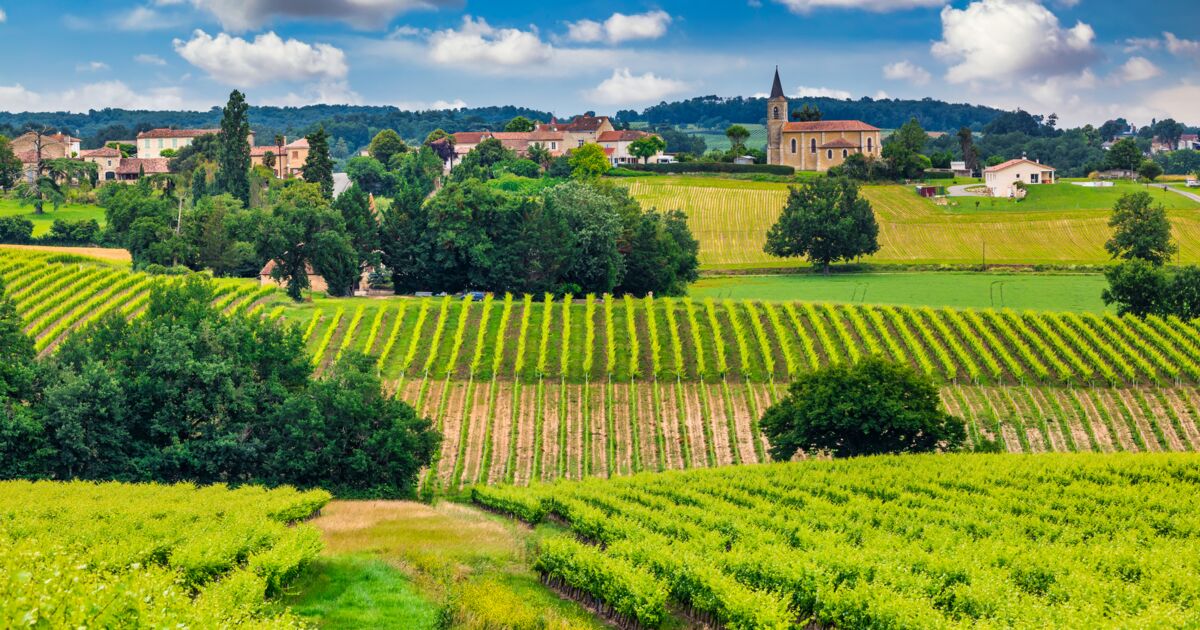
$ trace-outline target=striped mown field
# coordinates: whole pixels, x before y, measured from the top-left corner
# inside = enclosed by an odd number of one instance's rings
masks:
[[[960,199],[956,208],[939,207],[902,186],[864,186],[861,192],[873,204],[880,227],[880,252],[863,260],[883,264],[979,264],[986,254],[988,264],[1104,264],[1110,260],[1103,246],[1112,233],[1107,223],[1111,209],[1111,196],[1099,197],[1094,207],[1072,195],[1070,209],[1027,209],[1024,205],[984,199],[976,210],[973,199]],[[766,235],[786,204],[788,185],[701,177],[640,177],[623,182],[644,206],[662,210],[681,209],[688,214],[690,228],[701,244],[701,264],[704,269],[799,267],[802,261],[773,258],[762,251]],[[1200,206],[1177,194],[1150,189],[1155,201],[1168,207],[1180,251],[1179,261],[1186,263],[1200,262]],[[1143,187],[1128,185],[1129,192],[1142,191]]]

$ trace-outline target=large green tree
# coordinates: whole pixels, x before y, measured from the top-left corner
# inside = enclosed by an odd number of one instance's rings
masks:
[[[1129,138],[1125,138],[1112,145],[1104,156],[1104,168],[1111,169],[1136,171],[1144,159],[1143,153],[1136,140]]]
[[[1114,259],[1143,260],[1155,265],[1162,265],[1169,261],[1177,251],[1171,236],[1171,225],[1164,207],[1160,204],[1156,206],[1151,195],[1145,191],[1123,195],[1114,206],[1109,225],[1113,230],[1113,235],[1106,244],[1106,249]]]
[[[523,116],[517,116],[512,119],[505,125],[504,130],[506,132],[531,132],[535,130],[536,126],[535,122]]]
[[[330,155],[329,142],[329,136],[323,126],[318,126],[317,130],[306,137],[309,144],[309,152],[302,169],[303,178],[306,182],[318,184],[322,194],[327,199],[333,199],[333,162]]]
[[[35,347],[33,341],[23,333],[24,324],[13,303],[5,294],[3,283],[0,279],[0,478],[34,476],[44,471],[53,452],[45,436],[45,431],[40,418],[33,407],[38,396],[37,387],[39,371],[35,361]]]
[[[352,185],[333,202],[333,207],[341,216],[361,267],[373,266],[379,262],[377,253],[380,247],[379,224],[371,208],[368,193],[357,185]]]
[[[564,271],[562,283],[577,286],[582,293],[610,294],[625,276],[624,260],[619,249],[618,239],[622,232],[622,220],[613,199],[584,182],[573,181],[559,185],[546,193],[545,202],[547,208],[564,216],[570,231],[572,261]]]
[[[666,142],[660,137],[656,135],[647,135],[636,140],[630,143],[628,150],[631,155],[643,159],[643,163],[647,163],[650,158],[655,156],[666,149]]]
[[[248,206],[250,202],[249,170],[251,165],[249,137],[251,129],[248,117],[248,106],[244,94],[234,89],[224,109],[219,132],[217,186],[220,191],[232,195]]]
[[[889,162],[896,175],[902,178],[913,179],[920,178],[924,170],[932,166],[930,159],[922,154],[929,137],[916,118],[912,118],[886,140],[881,154],[883,158]]]
[[[395,130],[389,129],[383,129],[372,140],[368,147],[369,155],[385,165],[389,164],[393,156],[407,152],[408,148],[406,144]]]
[[[778,221],[769,231],[764,249],[766,253],[784,258],[805,257],[811,262],[822,267],[827,274],[832,263],[878,252],[878,227],[873,210],[868,200],[859,196],[858,185],[846,178],[826,178],[812,180],[790,190],[788,201]]]
[[[331,208],[318,186],[311,184],[296,184],[285,189],[264,230],[264,248],[270,258],[275,260],[274,279],[286,283],[288,295],[295,300],[301,300],[303,290],[310,288],[307,272],[309,268],[326,279],[331,295],[345,295],[351,292],[357,266],[357,256],[345,235],[345,224],[339,213]],[[326,231],[332,234],[322,236]]]
[[[750,135],[749,131],[742,125],[735,124],[730,126],[725,130],[725,134],[731,144],[731,152],[740,155],[745,149],[745,142],[749,139]]]
[[[489,138],[482,141],[473,149],[467,153],[451,173],[451,179],[461,182],[470,179],[477,179],[483,181],[493,179],[496,175],[495,166],[516,160],[516,153],[505,147],[499,139]]]
[[[785,397],[766,411],[760,423],[763,432],[770,442],[772,459],[787,462],[799,452],[812,454],[829,453],[836,457],[850,457],[891,453],[909,453],[956,449],[966,440],[964,421],[943,412],[937,388],[931,380],[909,367],[891,363],[875,357],[868,357],[852,365],[837,365],[798,375],[789,387]]]
[[[23,170],[23,165],[12,149],[11,142],[7,137],[0,135],[0,189],[8,189],[13,187],[20,178]]]
[[[569,163],[572,169],[572,176],[578,178],[592,178],[601,176],[611,170],[611,163],[603,148],[599,145],[594,143],[588,143],[583,146],[572,150],[569,156]]]

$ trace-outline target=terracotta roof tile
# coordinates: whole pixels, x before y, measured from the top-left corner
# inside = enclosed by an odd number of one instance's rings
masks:
[[[616,130],[614,131],[606,131],[599,134],[597,142],[609,142],[632,141],[651,135],[645,132],[636,130]]]
[[[137,139],[174,138],[194,138],[202,135],[215,134],[219,133],[221,129],[173,129],[161,128],[146,131],[139,133]]]
[[[878,128],[861,121],[853,120],[826,120],[824,121],[798,122],[788,122],[784,124],[784,132],[826,132],[849,131],[857,132],[864,131],[881,131]]]
[[[86,158],[90,157],[94,158],[111,157],[121,157],[121,152],[115,148],[109,147],[103,147],[97,149],[81,151],[81,157]]]
[[[1048,170],[1057,170],[1048,165],[1039,163],[1033,160],[1030,160],[1026,158],[1017,158],[1005,162],[992,167],[986,168],[984,172],[995,172],[1004,170],[1021,163],[1026,163],[1033,164]]]
[[[838,138],[821,145],[819,148],[826,149],[839,149],[843,148],[848,149],[854,148],[856,149],[860,147],[853,142],[843,138]]]
[[[169,158],[123,158],[116,170],[117,173],[123,175],[137,175],[144,170],[146,175],[169,173]]]

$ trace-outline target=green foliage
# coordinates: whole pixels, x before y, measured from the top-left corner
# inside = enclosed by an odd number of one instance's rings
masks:
[[[11,142],[6,136],[0,135],[0,189],[8,189],[13,187],[21,178],[23,167],[21,160],[17,157],[12,149]]]
[[[648,163],[649,158],[653,157],[666,149],[666,143],[660,136],[654,135],[649,135],[638,139],[630,143],[628,150],[630,154],[643,159],[643,163]]]
[[[822,120],[823,115],[818,106],[811,106],[806,102],[801,109],[793,111],[791,114],[792,119],[801,122],[813,122]]]
[[[1146,160],[1138,167],[1138,174],[1144,179],[1152,182],[1162,175],[1163,175],[1165,169],[1153,160]]]
[[[770,441],[772,457],[783,462],[790,459],[798,452],[816,453],[828,452],[839,458],[890,453],[906,453],[956,449],[966,438],[964,421],[942,412],[937,389],[931,381],[910,368],[876,358],[867,358],[855,364],[835,366],[799,375],[790,385],[787,396],[767,410],[759,424]]]
[[[572,170],[572,177],[579,178],[588,178],[601,176],[611,169],[611,164],[603,148],[599,144],[589,143],[571,151],[568,159]]]
[[[642,171],[665,174],[692,173],[760,173],[783,176],[791,176],[795,174],[794,167],[783,165],[751,164],[736,164],[724,162],[692,162],[685,162],[662,164],[625,164],[624,168],[637,171]]]
[[[916,179],[920,177],[925,169],[931,168],[932,164],[928,157],[922,155],[928,136],[916,118],[912,118],[899,129],[885,140],[881,156],[890,163],[891,169],[898,177],[909,179]]]
[[[333,193],[333,162],[330,155],[329,142],[329,136],[323,126],[319,126],[316,131],[306,137],[309,144],[309,152],[302,169],[303,178],[306,182],[319,184],[322,195],[327,199],[332,199]]]
[[[378,263],[377,252],[380,248],[379,224],[371,209],[367,192],[357,185],[352,185],[333,202],[333,209],[339,212],[346,227],[346,232],[356,253],[359,267],[373,266]]]
[[[34,226],[32,221],[27,218],[19,216],[5,216],[0,218],[0,243],[15,244],[23,244],[31,242]]]
[[[496,176],[495,167],[500,164],[515,161],[516,153],[505,147],[499,139],[489,138],[482,141],[464,157],[451,172],[451,179],[458,182],[465,181],[472,178],[484,181],[491,179]]]
[[[393,156],[408,152],[408,146],[400,137],[395,130],[389,129],[384,129],[374,136],[368,147],[368,152],[370,156],[382,164],[386,165],[390,163]]]
[[[395,176],[388,171],[384,163],[372,157],[359,157],[351,158],[345,162],[345,171],[352,182],[365,192],[376,195],[385,195],[391,192],[395,184]]]
[[[778,221],[769,231],[764,249],[768,254],[784,257],[804,257],[828,270],[829,264],[841,260],[848,260],[878,251],[878,227],[870,202],[858,196],[858,186],[845,178],[819,178],[791,188],[787,205]]]
[[[248,106],[244,95],[235,89],[230,95],[227,105],[224,109],[218,136],[218,152],[217,158],[218,168],[216,186],[221,192],[229,194],[241,201],[243,205],[249,205],[250,197],[249,171],[251,166],[249,136],[251,130],[248,117]]]
[[[526,154],[528,159],[543,168],[548,166],[554,158],[549,149],[542,143],[533,143],[529,145]]]
[[[1114,206],[1109,225],[1114,231],[1112,238],[1107,242],[1105,247],[1112,257],[1127,260],[1140,259],[1159,266],[1168,262],[1177,251],[1177,247],[1171,242],[1171,225],[1166,215],[1163,205],[1153,206],[1153,198],[1145,191],[1122,196]]]
[[[1131,138],[1125,138],[1115,143],[1105,154],[1104,165],[1105,169],[1112,169],[1136,171],[1143,162],[1144,158],[1142,151],[1135,140]]]
[[[506,132],[531,132],[535,130],[536,126],[535,122],[523,116],[517,116],[511,120],[505,125],[504,130]]]
[[[744,126],[735,124],[730,126],[724,131],[731,144],[731,151],[735,153],[745,150],[745,142],[750,137],[750,133]]]
[[[496,170],[502,174],[505,173],[529,179],[538,178],[541,173],[541,168],[539,162],[529,159],[517,159],[497,165]]]
[[[323,276],[327,270],[336,276],[334,280],[327,278],[331,293],[344,296],[350,289],[348,282],[354,277],[346,271],[357,257],[345,234],[345,223],[341,215],[330,207],[320,188],[313,184],[296,184],[285,189],[266,226],[264,237],[264,250],[276,263],[273,273],[275,279],[286,283],[288,294],[295,300],[301,299],[302,291],[309,288],[308,268]],[[327,231],[331,234],[319,236]]]

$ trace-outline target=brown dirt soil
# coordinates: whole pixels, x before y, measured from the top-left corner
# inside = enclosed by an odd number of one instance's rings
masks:
[[[639,456],[643,470],[658,470],[659,464],[655,443],[654,420],[658,415],[654,405],[654,392],[655,384],[642,381],[635,381],[631,386],[635,390],[631,393],[636,396],[636,415],[634,419],[638,424],[638,440]]]
[[[1033,388],[1026,388],[1028,399],[1033,406],[1032,412],[1045,421],[1050,439],[1052,451],[1065,452],[1070,450],[1059,423],[1049,404],[1040,398],[1037,390]]]
[[[1149,451],[1156,452],[1162,452],[1163,449],[1149,423],[1156,420],[1153,418],[1146,418],[1142,409],[1133,398],[1128,389],[1120,389],[1117,393],[1121,402],[1132,416],[1146,444]]]
[[[1154,438],[1151,434],[1148,441],[1140,425],[1135,422],[1132,429],[1126,415],[1128,411],[1116,391],[1105,389],[1097,389],[1092,392],[1098,405],[1103,405],[1112,418],[1114,423],[1118,428],[1118,432],[1125,436],[1129,440],[1128,450],[1135,452],[1145,450],[1150,451],[1154,450]],[[1144,449],[1138,446],[1133,437],[1134,427],[1137,431],[1138,435],[1146,445]]]
[[[1054,408],[1049,396],[1054,396],[1053,400],[1065,415],[1064,419],[1079,452],[1090,451],[1096,448],[1104,452],[1110,452],[1114,450],[1107,429],[1098,417],[1080,416],[1071,399],[1067,398],[1071,393],[1062,390],[1054,389],[1038,389],[1035,395],[1046,401],[1049,408]],[[1094,446],[1085,428],[1084,422],[1090,427],[1096,441]],[[1084,405],[1084,411],[1088,413],[1088,407]]]
[[[976,428],[983,437],[989,440],[1001,439],[1000,437],[993,434],[990,427],[981,419],[979,402],[975,395],[970,395],[963,385],[954,385],[965,402],[966,406],[964,409],[965,416]],[[977,395],[979,390],[974,390]]]
[[[591,447],[591,475],[607,477],[609,464],[607,451],[608,429],[609,418],[607,414],[607,408],[608,396],[603,383],[593,383],[588,386],[590,390],[590,402],[589,425],[586,429]]]
[[[29,245],[14,245],[0,244],[0,249],[28,250],[33,251],[80,255],[117,263],[131,263],[132,259],[130,252],[124,249],[89,247],[72,247]]]
[[[580,385],[565,385],[567,400],[565,421],[567,430],[566,435],[566,477],[570,479],[581,479],[583,466],[583,447],[582,430],[584,406],[586,400],[584,388]]]
[[[516,461],[505,464],[512,467],[514,482],[520,485],[526,485],[530,482],[533,460],[537,406],[537,385],[532,384],[521,387],[517,410],[517,421],[519,425],[517,431],[517,438]]]
[[[715,423],[714,431],[719,430],[724,431],[728,435],[730,422],[732,421],[737,442],[730,447],[735,448],[742,464],[758,463],[758,458],[754,448],[754,441],[751,425],[752,418],[748,398],[754,395],[748,384],[728,384],[728,402],[725,406],[724,412],[720,417],[721,422]],[[711,398],[720,398],[720,403],[725,403],[721,384],[712,384],[707,386]]]
[[[677,431],[679,413],[674,385],[656,382],[652,385],[658,388],[659,399],[661,406],[658,413],[652,414],[654,425],[648,437],[654,441],[656,435],[661,435],[664,443],[664,468],[669,470],[683,468],[680,447],[680,441]]]
[[[1109,436],[1114,444],[1118,444],[1126,451],[1136,452],[1140,449],[1136,446],[1125,420],[1113,405],[1112,401],[1105,399],[1098,390],[1073,390],[1071,395],[1075,395],[1089,412],[1089,417],[1095,418],[1097,422],[1092,425],[1101,424],[1107,432],[1107,427],[1103,425],[1103,420],[1099,414],[1101,407],[1109,415],[1115,435]]]
[[[1174,389],[1165,389],[1164,394],[1168,402],[1175,411],[1186,434],[1189,442],[1195,450],[1200,444],[1200,431],[1197,430],[1196,419],[1192,415],[1188,405],[1184,399],[1185,394],[1180,390]]]
[[[691,465],[696,468],[708,466],[707,444],[704,433],[704,423],[709,420],[705,418],[704,410],[699,399],[700,393],[694,383],[685,383],[682,387],[684,406],[684,424],[687,430],[688,447],[691,454]]]
[[[466,419],[464,415],[467,410],[468,383],[462,382],[453,382],[449,385],[450,389],[443,416],[440,421],[443,438],[438,469],[439,480],[444,487],[450,482],[455,464],[459,445],[462,422]]]
[[[701,383],[696,386],[699,395],[706,397],[709,408],[709,430],[712,432],[717,465],[728,465],[734,463],[734,449],[738,448],[738,444],[730,444],[729,435],[729,425],[732,415],[725,402],[725,398],[720,385]],[[740,457],[740,451],[736,454]]]
[[[632,472],[632,437],[630,429],[631,423],[630,411],[631,395],[630,386],[625,383],[612,383],[610,386],[613,399],[612,407],[613,421],[613,434],[609,437],[614,443],[614,456],[613,469],[616,474],[628,474]]]
[[[1168,413],[1153,393],[1143,389],[1140,393],[1145,400],[1153,417],[1146,420],[1157,422],[1167,440],[1169,450],[1176,452],[1185,450],[1184,443],[1184,438],[1178,435]]]
[[[750,410],[751,418],[757,421],[767,410],[771,406],[786,394],[786,389],[780,390],[775,388],[770,384],[748,384],[754,396],[754,408]],[[760,436],[764,452],[769,448],[769,444],[766,438],[760,434]]]
[[[1010,420],[1008,411],[999,399],[997,394],[991,387],[981,387],[980,390],[983,395],[984,402],[992,414],[1000,422],[1002,437],[1008,451],[1017,453],[1024,452],[1017,433]]]
[[[484,445],[484,438],[488,431],[487,425],[491,424],[494,431],[496,422],[490,399],[490,381],[476,381],[474,385],[474,399],[471,405],[467,438],[467,448],[464,455],[466,460],[463,464],[463,474],[461,480],[463,484],[471,484],[479,477]]]
[[[494,405],[494,423],[493,431],[491,463],[485,479],[479,479],[484,483],[499,483],[503,481],[512,441],[512,432],[514,420],[514,408],[513,403],[514,387],[512,382],[506,381],[496,381],[496,399]]]
[[[443,380],[429,380],[424,390],[424,399],[421,398],[420,387],[418,390],[418,404],[420,413],[423,417],[431,419],[436,427],[441,428],[439,413],[439,409],[442,398],[442,391],[449,384]],[[413,379],[413,383],[421,383],[422,379]]]
[[[560,418],[560,407],[559,403],[561,395],[560,384],[556,382],[544,382],[543,388],[544,396],[542,411],[543,418],[542,443],[542,459],[540,481],[550,480],[557,476],[559,450],[558,445],[558,434]]]
[[[1016,416],[1020,420],[1026,439],[1031,451],[1035,453],[1043,453],[1047,451],[1046,437],[1041,433],[1037,418],[1033,417],[1033,411],[1028,409],[1022,397],[1015,395],[1011,387],[999,386],[993,391],[997,401],[1012,415]]]

